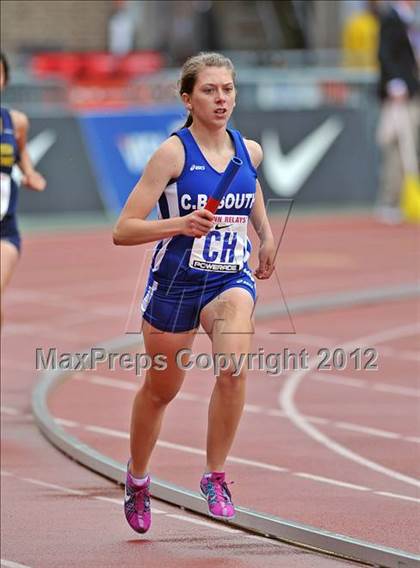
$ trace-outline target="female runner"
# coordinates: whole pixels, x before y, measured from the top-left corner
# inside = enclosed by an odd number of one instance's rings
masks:
[[[37,191],[44,191],[46,184],[45,179],[33,167],[26,146],[29,122],[25,114],[15,110],[11,110],[1,107],[0,135],[1,149],[0,160],[1,194],[1,293],[2,297],[6,286],[10,279],[17,263],[20,251],[21,240],[17,225],[16,212],[18,187],[11,174],[13,166],[17,163],[23,174],[22,182],[27,188]],[[0,57],[0,87],[2,91],[9,80],[9,67],[6,57],[1,52]]]
[[[213,354],[247,354],[250,349],[253,310],[256,297],[255,282],[247,263],[251,249],[246,230],[249,217],[260,239],[259,264],[254,276],[261,279],[270,278],[274,268],[275,244],[267,218],[256,170],[262,159],[262,149],[256,142],[244,139],[239,132],[226,127],[236,102],[235,73],[231,60],[217,53],[201,53],[185,61],[180,82],[180,95],[189,115],[185,126],[167,139],[153,155],[127,201],[114,230],[113,238],[116,245],[135,245],[157,241],[142,306],[145,351],[152,357],[164,353],[167,369],[152,368],[147,372],[144,383],[135,398],[132,411],[130,445],[131,456],[127,468],[125,514],[130,526],[139,533],[147,532],[151,523],[148,464],[159,434],[165,409],[178,392],[184,380],[185,371],[177,363],[177,352],[191,347],[200,323],[211,340]],[[209,406],[207,442],[207,463],[200,485],[202,495],[207,499],[210,516],[226,519],[234,518],[235,510],[225,478],[224,467],[244,407],[246,368],[236,377],[232,365],[227,365],[216,379]],[[235,155],[244,162],[214,216],[203,208],[231,159]],[[145,220],[156,204],[159,220]]]

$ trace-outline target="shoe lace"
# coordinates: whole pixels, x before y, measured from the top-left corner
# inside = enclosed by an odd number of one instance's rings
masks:
[[[221,482],[217,480],[208,480],[207,489],[208,495],[208,499],[211,504],[214,504],[218,502],[226,502],[230,504],[232,503],[231,496],[228,486],[234,484],[234,481],[228,482]]]
[[[130,498],[127,505],[129,511],[137,514],[144,514],[150,510],[150,498],[149,494],[148,487],[129,487],[128,490]]]

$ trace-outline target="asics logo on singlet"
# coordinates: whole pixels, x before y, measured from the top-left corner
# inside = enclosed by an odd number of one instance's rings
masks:
[[[190,168],[190,171],[204,171],[206,169],[204,165],[200,165],[192,164]]]

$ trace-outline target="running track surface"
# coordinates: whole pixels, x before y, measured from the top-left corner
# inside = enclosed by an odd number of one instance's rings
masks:
[[[419,300],[408,299],[260,321],[253,339],[254,352],[308,351],[311,368],[272,376],[257,370],[250,373],[246,408],[227,469],[236,504],[361,539],[418,553],[420,436],[419,427]],[[138,328],[137,302],[143,288],[149,254],[145,247],[119,248],[112,246],[109,229],[77,233],[42,234],[25,239],[24,253],[5,300],[6,321],[2,339],[2,512],[5,559],[31,566],[111,566],[137,559],[140,546],[145,565],[206,566],[217,558],[224,567],[279,566],[315,566],[346,565],[344,561],[326,558],[253,537],[216,524],[155,501],[154,527],[146,537],[139,537],[126,526],[121,511],[121,489],[68,460],[45,441],[34,426],[30,413],[30,392],[35,380],[35,347],[56,347],[60,353],[80,351]],[[419,231],[411,226],[383,227],[366,218],[291,219],[279,251],[276,277],[259,285],[259,303],[273,303],[324,294],[419,282]],[[107,455],[125,463],[128,453],[128,430],[131,399],[142,378],[129,371],[110,371],[103,367],[94,372],[76,374],[53,395],[49,408],[67,430]],[[152,474],[195,491],[203,468],[207,403],[213,382],[211,371],[190,371],[179,397],[170,405],[152,463]],[[349,349],[372,347],[378,350],[378,371],[359,371],[349,363],[344,370],[319,371],[317,350],[345,344]],[[199,334],[194,345],[194,353],[209,351],[208,339]],[[273,225],[280,236],[282,220]]]

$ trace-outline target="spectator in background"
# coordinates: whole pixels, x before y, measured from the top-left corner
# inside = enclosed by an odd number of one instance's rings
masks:
[[[171,18],[171,25],[168,31],[168,46],[171,64],[177,66],[181,64],[196,51],[198,51],[197,46],[196,21],[196,12],[193,2],[170,2]]]
[[[399,204],[404,175],[404,163],[400,148],[406,148],[408,143],[418,148],[420,117],[420,94],[418,56],[415,52],[415,45],[411,35],[414,31],[415,11],[415,0],[397,0],[390,3],[381,20],[379,46],[379,62],[380,66],[379,93],[381,101],[381,110],[377,134],[377,138],[382,154],[380,185],[376,215],[378,220],[388,223],[397,223],[401,221],[401,214]]]
[[[342,45],[344,57],[344,65],[352,67],[364,68],[368,68],[372,69],[377,67],[377,55],[379,28],[379,4],[378,0],[367,0],[361,8],[361,9],[354,12],[347,20],[343,28],[342,37]]]
[[[194,0],[193,5],[196,23],[196,33],[198,37],[198,51],[216,51],[220,49],[219,33],[217,15],[216,17],[214,1],[209,0]]]
[[[115,6],[113,13],[109,20],[108,29],[108,37],[109,51],[113,54],[119,56],[125,55],[134,49],[134,43],[136,22],[135,22],[132,11],[130,11],[129,6],[124,0],[118,0],[114,2]]]

